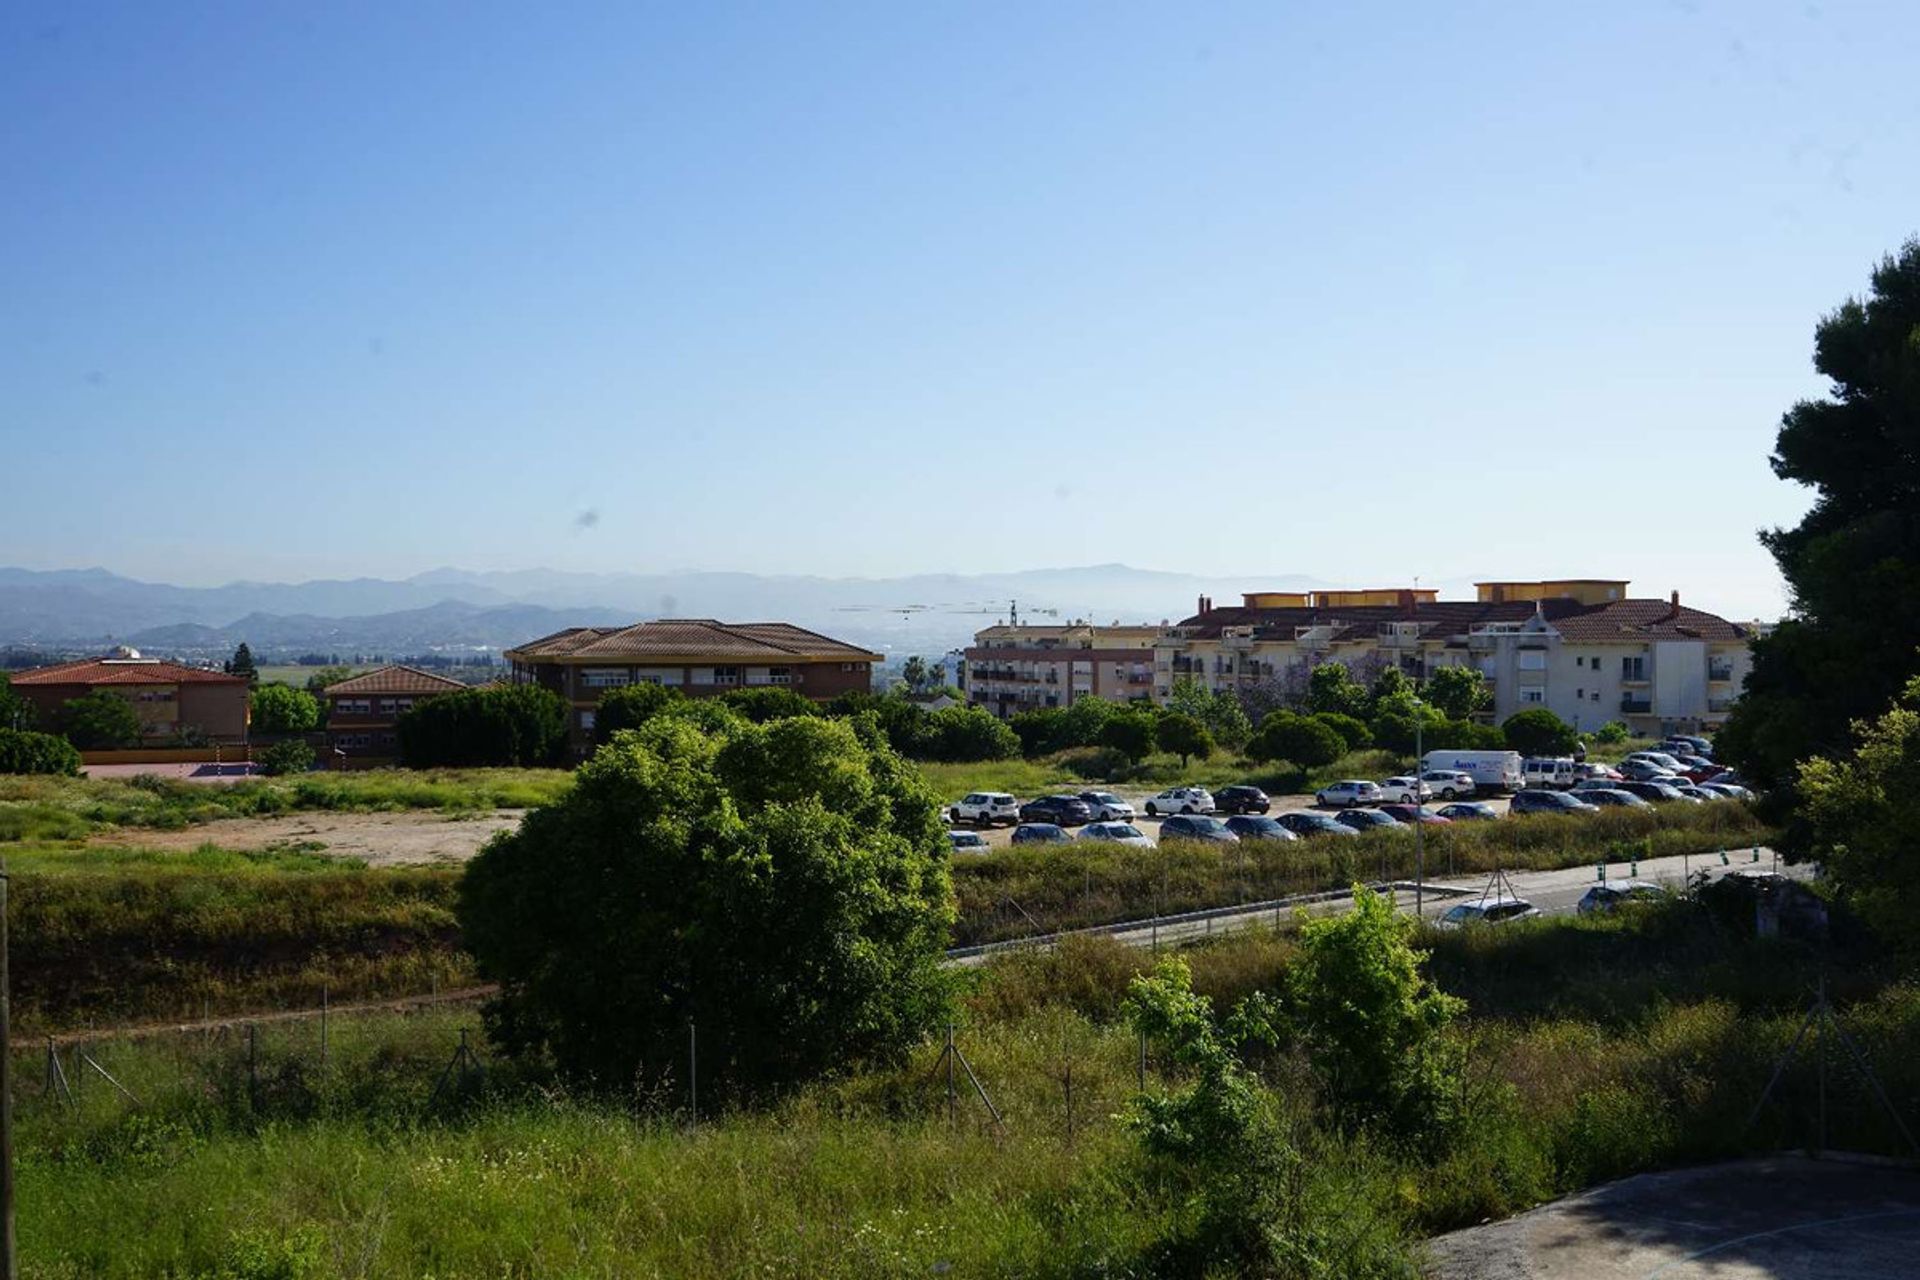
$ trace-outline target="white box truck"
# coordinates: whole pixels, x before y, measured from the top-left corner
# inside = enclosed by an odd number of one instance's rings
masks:
[[[1422,768],[1426,770],[1452,770],[1469,774],[1479,789],[1514,792],[1525,788],[1526,781],[1522,766],[1522,756],[1516,751],[1433,750],[1423,757]]]

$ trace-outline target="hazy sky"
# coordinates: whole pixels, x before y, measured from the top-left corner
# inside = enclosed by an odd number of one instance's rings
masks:
[[[1109,562],[1210,573],[1301,573],[1356,585],[1483,576],[1616,575],[1742,616],[1778,610],[1780,587],[1753,531],[1797,519],[1807,499],[1765,463],[1780,411],[1824,387],[1810,369],[1811,328],[1920,222],[1920,6],[1907,3],[1008,5],[12,4],[0,23],[0,401],[0,564],[106,567],[170,581],[406,574],[425,568],[721,569],[859,575]]]

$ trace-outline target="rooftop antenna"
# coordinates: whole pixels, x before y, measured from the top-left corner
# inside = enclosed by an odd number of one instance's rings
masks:
[[[1017,599],[1015,600],[1010,600],[1009,621],[1010,626],[1019,626]]]

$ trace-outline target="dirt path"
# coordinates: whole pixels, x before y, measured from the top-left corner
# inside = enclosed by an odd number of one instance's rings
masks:
[[[207,843],[234,850],[254,850],[287,845],[318,846],[314,852],[361,859],[376,867],[465,861],[496,833],[516,828],[525,810],[499,810],[455,817],[435,812],[300,812],[271,817],[222,819],[177,830],[168,831],[127,828],[94,838],[94,843],[157,849],[191,849]]]

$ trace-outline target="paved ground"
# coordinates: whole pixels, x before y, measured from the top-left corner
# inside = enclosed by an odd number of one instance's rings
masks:
[[[1428,1280],[1771,1280],[1883,1280],[1920,1275],[1920,1172],[1878,1164],[1783,1156],[1637,1176],[1593,1189],[1496,1224],[1455,1232],[1432,1241]]]
[[[361,859],[372,865],[385,866],[468,860],[497,832],[518,827],[524,810],[499,810],[494,812],[451,817],[432,811],[374,812],[344,812],[304,811],[271,817],[222,819],[173,831],[125,828],[95,838],[93,843],[135,846],[147,849],[193,849],[206,842],[234,850],[254,850],[292,844],[319,846],[318,852]]]

